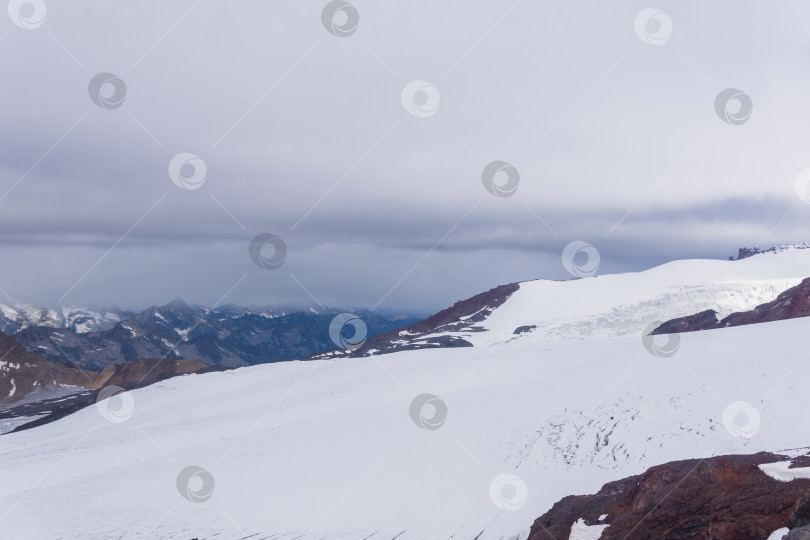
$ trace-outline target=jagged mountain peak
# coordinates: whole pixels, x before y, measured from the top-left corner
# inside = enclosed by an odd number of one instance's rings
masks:
[[[772,254],[779,253],[790,250],[798,250],[810,248],[810,243],[802,242],[797,243],[787,243],[781,244],[765,249],[761,249],[757,247],[745,247],[739,248],[737,257],[730,256],[728,260],[739,260],[758,255],[768,253]]]

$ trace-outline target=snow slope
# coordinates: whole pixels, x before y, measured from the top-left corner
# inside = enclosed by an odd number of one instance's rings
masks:
[[[810,318],[681,335],[676,355],[666,359],[650,355],[638,335],[538,343],[522,339],[487,347],[411,351],[376,357],[262,365],[226,372],[179,377],[129,393],[119,407],[112,400],[37,429],[0,436],[0,538],[66,539],[129,538],[209,538],[350,539],[524,539],[533,520],[566,494],[595,492],[603,483],[638,473],[653,465],[677,459],[802,447],[810,444],[810,417],[803,413],[810,401],[806,388],[810,367],[807,339]],[[421,429],[411,417],[412,400],[425,392],[439,396],[422,410],[423,425],[439,429]],[[182,496],[177,477],[189,465],[208,471],[192,478],[191,491],[205,501],[193,502],[181,475]],[[446,422],[429,422],[443,402],[447,409]]]
[[[810,277],[810,249],[788,249],[775,253],[763,253],[746,259],[733,261],[711,260],[684,260],[671,262],[642,272],[606,275],[565,281],[538,280],[520,283],[520,288],[480,326],[489,331],[455,334],[477,346],[503,342],[515,338],[514,332],[517,327],[536,325],[536,330],[521,335],[520,339],[541,341],[602,336],[637,335],[654,320],[664,321],[712,308],[722,315],[751,309],[760,304],[775,299],[779,293],[798,284],[803,278]]]

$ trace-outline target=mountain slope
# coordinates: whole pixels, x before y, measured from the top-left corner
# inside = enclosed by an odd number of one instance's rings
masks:
[[[809,405],[806,387],[810,364],[797,363],[806,353],[807,318],[683,335],[676,355],[664,362],[646,351],[641,335],[538,343],[521,340],[489,347],[407,351],[378,357],[277,363],[224,372],[174,378],[131,392],[131,417],[113,424],[92,406],[46,426],[3,436],[0,448],[0,507],[9,509],[1,524],[6,535],[43,538],[230,537],[264,536],[355,539],[372,535],[400,540],[462,538],[526,538],[530,524],[566,494],[595,492],[604,484],[674,460],[808,446],[810,419],[795,412]],[[176,487],[181,472],[190,466],[202,467],[216,482],[210,499],[191,503]],[[758,432],[741,437],[724,427],[729,406],[741,400],[754,405],[761,416]],[[427,404],[411,417],[415,397],[430,392],[446,405],[446,421],[426,423],[445,408]],[[49,508],[49,520],[36,518],[43,507]],[[526,485],[525,501],[513,476]],[[75,505],[94,510],[76,514]]]
[[[752,307],[799,283],[810,262],[810,253],[790,250],[732,261],[679,261],[646,272],[560,282],[524,282],[480,322],[453,334],[476,346],[402,351],[386,355],[269,364],[216,373],[178,377],[132,391],[43,426],[2,436],[0,451],[1,532],[10,537],[71,538],[279,537],[303,540],[376,538],[419,539],[475,538],[479,540],[526,539],[531,523],[567,494],[596,492],[605,483],[640,474],[652,466],[680,460],[806,447],[810,444],[810,418],[801,413],[810,403],[806,338],[810,319],[802,318],[682,335],[663,361],[642,331],[659,312],[688,314],[701,305]],[[109,408],[121,409],[127,413],[110,422]],[[49,508],[49,520],[41,520],[41,508]],[[515,329],[534,325],[536,329],[516,334]]]
[[[689,260],[675,261],[641,272],[614,274],[564,281],[534,280],[500,287],[464,302],[484,308],[474,323],[465,319],[475,311],[446,309],[442,315],[455,313],[455,318],[443,317],[433,325],[424,323],[380,336],[354,351],[336,350],[319,357],[364,356],[400,350],[442,346],[488,346],[518,339],[541,343],[560,340],[630,335],[648,333],[664,321],[706,310],[713,310],[721,314],[750,310],[760,304],[771,301],[780,293],[802,281],[810,269],[810,250],[784,246],[779,249],[759,252],[739,260]],[[493,305],[486,306],[488,295],[497,291],[493,296]]]
[[[317,355],[313,358],[326,358],[344,356],[365,356],[371,354],[383,354],[406,350],[473,346],[470,342],[463,338],[464,334],[485,331],[479,324],[487,318],[515,292],[519,289],[519,284],[514,283],[496,287],[488,291],[458,302],[424,320],[403,328],[373,336],[355,350],[345,351],[338,349]]]
[[[806,278],[799,285],[790,288],[779,294],[775,300],[758,305],[753,310],[733,313],[718,321],[715,310],[707,310],[696,314],[667,321],[653,331],[652,334],[663,334],[685,332],[737,326],[810,316],[810,278]]]
[[[210,367],[199,360],[152,359],[152,358],[141,359],[122,365],[109,366],[100,371],[90,370],[75,366],[51,362],[36,354],[27,351],[16,338],[0,333],[0,411],[11,407],[18,402],[30,403],[39,400],[48,400],[114,385],[131,388],[153,383],[155,381],[178,375],[207,371]]]
[[[92,372],[86,373],[71,367],[56,363],[50,362],[38,355],[27,351],[17,339],[0,332],[0,404],[16,402],[35,392],[51,395],[63,394],[78,390],[96,375]]]

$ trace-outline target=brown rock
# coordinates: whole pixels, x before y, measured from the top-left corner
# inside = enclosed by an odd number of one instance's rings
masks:
[[[718,322],[714,310],[709,310],[684,317],[673,319],[664,323],[654,330],[651,334],[659,334],[676,333],[737,326],[810,316],[810,278],[806,278],[798,285],[782,292],[775,300],[759,305],[751,311],[732,313]]]
[[[0,404],[5,405],[14,403],[37,389],[61,386],[75,386],[93,390],[112,385],[121,386],[140,386],[146,383],[188,373],[194,373],[210,369],[203,361],[195,359],[159,359],[149,358],[107,367],[100,371],[84,369],[77,366],[57,363],[46,360],[42,357],[25,349],[17,339],[0,332]]]
[[[197,372],[210,367],[199,359],[186,359],[180,360],[147,358],[128,363],[109,366],[103,369],[94,380],[85,386],[90,389],[95,389],[112,385],[121,386],[130,383],[136,383],[156,380],[178,375]]]
[[[788,518],[786,526],[793,529],[810,525],[810,490],[803,493],[794,506]]]
[[[769,477],[758,468],[759,464],[783,461],[787,459],[767,452],[748,456],[722,456],[705,459],[673,462],[651,468],[643,474],[607,484],[596,495],[570,496],[563,499],[532,524],[529,540],[567,539],[570,534],[572,524],[582,517],[588,525],[599,524],[598,518],[605,513],[609,516],[602,522],[610,525],[602,533],[601,540],[641,540],[645,539],[668,540],[763,540],[774,531],[783,527],[796,502],[810,486],[810,480],[798,479],[791,482],[780,482]]]
[[[59,385],[80,386],[85,386],[97,376],[98,372],[78,369],[74,367],[48,361],[37,354],[27,351],[17,339],[0,332],[0,404],[12,403],[21,399],[36,389]]]
[[[502,285],[468,299],[457,302],[452,306],[441,311],[424,320],[412,325],[376,335],[366,340],[362,347],[351,351],[335,350],[315,355],[311,358],[328,358],[338,356],[346,356],[359,357],[368,355],[370,350],[374,350],[376,354],[385,354],[398,351],[428,348],[463,347],[471,347],[473,344],[454,333],[480,332],[484,330],[478,323],[484,321],[494,310],[505,302],[520,286],[518,282],[513,284]],[[438,337],[431,334],[444,334]]]

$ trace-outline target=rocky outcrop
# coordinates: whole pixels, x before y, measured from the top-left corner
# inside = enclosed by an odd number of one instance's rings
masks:
[[[80,387],[91,382],[98,374],[94,372],[85,372],[66,365],[50,362],[40,356],[25,349],[17,339],[0,332],[0,404],[12,403],[18,401],[36,390],[43,390],[55,387]]]
[[[744,259],[764,252],[757,247],[749,248],[743,247],[738,250],[738,254],[736,258],[731,257],[730,260],[739,260]]]
[[[194,373],[208,370],[209,366],[200,360],[194,359],[183,360],[146,358],[123,364],[107,367],[100,371],[85,369],[75,365],[50,362],[39,355],[26,350],[18,340],[0,332],[0,406],[12,404],[38,392],[44,396],[66,395],[86,389],[94,390],[113,385],[120,386],[137,385],[188,373]]]
[[[181,360],[148,358],[104,368],[86,387],[92,389],[96,389],[112,385],[121,386],[142,381],[153,381],[184,374],[200,372],[209,368],[208,364],[196,359],[185,359]]]
[[[810,490],[808,490],[797,501],[788,517],[786,524],[788,528],[793,529],[803,527],[810,526]]]
[[[704,330],[710,329],[718,327],[719,321],[717,317],[717,312],[713,310],[707,310],[695,314],[679,318],[673,319],[662,324],[653,331],[652,334],[665,334]]]
[[[810,527],[805,526],[797,529],[792,529],[787,535],[783,537],[783,540],[810,540]]]
[[[606,484],[596,495],[570,496],[563,499],[532,524],[529,540],[568,539],[574,524],[589,526],[608,525],[598,537],[602,540],[639,540],[646,539],[667,540],[764,540],[773,532],[784,527],[799,505],[803,516],[805,504],[798,505],[810,486],[810,479],[800,479],[784,482],[772,478],[759,469],[760,464],[787,461],[786,457],[764,452],[759,454],[725,456],[673,462],[651,468],[642,474]],[[793,467],[807,466],[806,460],[794,460]]]
[[[739,260],[751,257],[752,256],[767,253],[773,254],[774,253],[778,253],[792,249],[806,249],[810,248],[810,243],[802,242],[797,243],[781,244],[766,249],[762,249],[755,247],[750,248],[744,247],[739,249],[736,259],[731,255],[728,260]]]
[[[319,359],[345,356],[356,357],[372,354],[385,354],[398,351],[430,348],[471,347],[471,343],[458,334],[485,331],[478,324],[486,319],[495,309],[503,304],[519,287],[519,282],[500,286],[465,300],[460,301],[422,321],[405,327],[373,336],[356,349],[346,351],[338,349],[316,355],[311,358]]]
[[[68,396],[22,404],[0,411],[0,420],[14,418],[31,418],[32,420],[16,427],[11,432],[19,432],[53,422],[80,410],[93,405],[102,398],[100,394],[113,388],[117,391],[126,391],[144,387],[166,379],[185,374],[199,374],[230,369],[223,366],[210,366],[199,360],[142,359],[138,361],[105,369],[101,372],[97,372],[93,382],[87,385],[91,390],[72,394]]]
[[[664,323],[654,330],[651,334],[661,334],[676,333],[737,326],[810,316],[810,278],[806,278],[798,285],[782,292],[775,300],[760,305],[749,311],[732,313],[721,320],[717,320],[717,314],[712,309],[689,316],[673,319]]]

